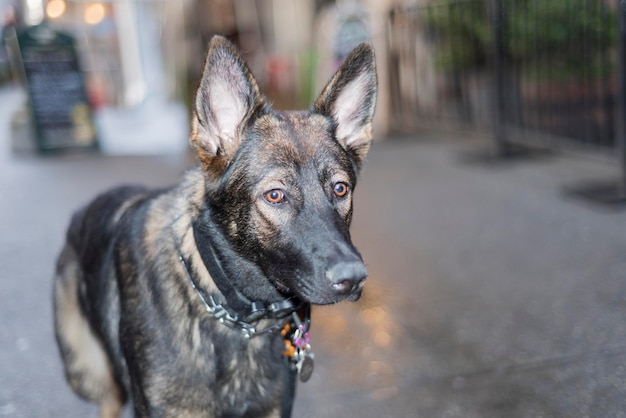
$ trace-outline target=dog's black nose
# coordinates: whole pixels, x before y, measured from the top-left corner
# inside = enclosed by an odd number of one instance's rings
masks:
[[[367,276],[367,271],[363,263],[354,261],[356,262],[341,262],[337,263],[328,269],[326,273],[327,279],[331,282],[331,286],[336,293],[341,295],[345,295],[356,291]]]

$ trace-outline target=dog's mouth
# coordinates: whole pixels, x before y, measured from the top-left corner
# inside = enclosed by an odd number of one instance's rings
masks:
[[[298,295],[299,298],[313,304],[322,305],[333,304],[345,301],[356,301],[361,297],[367,275],[367,271],[362,262],[352,262],[348,263],[339,263],[327,269],[323,277],[296,278],[295,285],[291,290]]]
[[[363,288],[363,282],[357,288],[349,293],[343,294],[338,294],[332,291],[328,292],[318,292],[307,294],[301,296],[302,298],[310,303],[317,305],[327,305],[339,303],[345,301],[353,302],[359,300],[362,294]]]

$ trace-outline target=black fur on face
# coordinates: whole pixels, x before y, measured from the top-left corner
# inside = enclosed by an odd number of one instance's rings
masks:
[[[371,143],[371,127],[376,95],[376,79],[373,51],[369,45],[363,44],[354,51],[333,77],[308,112],[275,112],[265,102],[252,75],[233,47],[224,38],[212,41],[203,78],[197,99],[192,140],[207,174],[206,212],[197,224],[225,242],[232,252],[219,255],[227,275],[239,278],[244,273],[242,293],[249,297],[271,296],[268,286],[286,296],[295,296],[311,303],[324,304],[359,298],[366,272],[360,255],[351,242],[349,231],[352,215],[352,194],[361,162]]]
[[[349,227],[352,215],[352,191],[356,184],[356,167],[353,160],[332,135],[332,124],[326,117],[307,113],[276,114],[261,117],[250,129],[250,134],[221,180],[207,196],[213,219],[237,253],[259,268],[263,275],[283,294],[296,296],[307,301],[320,304],[331,303],[344,299],[356,300],[360,294],[360,288],[347,295],[335,295],[325,272],[329,267],[341,261],[361,262],[360,256],[350,241]],[[279,191],[284,197],[280,203],[271,203],[265,195],[273,190]],[[344,196],[337,196],[334,189],[338,183],[347,188]]]

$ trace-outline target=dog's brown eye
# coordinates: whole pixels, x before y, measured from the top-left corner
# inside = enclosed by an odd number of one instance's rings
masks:
[[[279,189],[272,189],[264,194],[264,197],[269,203],[274,204],[278,204],[283,202],[285,198],[285,195],[283,191]]]
[[[348,190],[348,186],[347,184],[342,182],[337,182],[334,186],[333,190],[336,196],[339,197],[343,197],[347,194]]]

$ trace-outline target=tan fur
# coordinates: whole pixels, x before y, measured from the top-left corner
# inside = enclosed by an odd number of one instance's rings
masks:
[[[105,418],[114,418],[119,416],[123,403],[120,390],[113,377],[111,366],[99,339],[95,336],[81,310],[79,305],[78,294],[79,272],[75,253],[70,247],[66,245],[60,258],[63,262],[63,268],[58,274],[54,289],[55,303],[55,318],[57,337],[64,348],[67,352],[65,364],[65,371],[67,379],[74,390],[82,396],[97,403],[100,407],[100,417]]]
[[[134,204],[136,203],[140,200],[145,197],[145,194],[139,194],[133,198],[129,199],[118,209],[113,218],[114,222],[117,223],[128,209]]]
[[[198,252],[192,231],[191,222],[198,212],[204,197],[204,179],[200,170],[192,170],[187,173],[179,186],[173,192],[162,196],[152,203],[150,214],[146,222],[143,240],[148,256],[154,262],[165,263],[169,266],[168,270],[178,273],[178,277],[185,278],[186,274],[176,252],[160,253],[160,248],[179,248],[181,255],[194,265],[193,276],[202,289],[208,292],[213,292],[218,290]],[[206,317],[205,308],[198,296],[189,283],[184,281],[180,284],[197,310],[196,318],[191,325],[192,332],[184,333],[184,327],[180,327],[180,334],[173,337],[181,340],[190,341],[190,346],[181,345],[181,350],[188,350],[189,357],[201,347],[213,349],[212,341],[203,341],[200,336],[200,320]],[[167,308],[174,318],[187,309],[186,299],[172,298]]]

